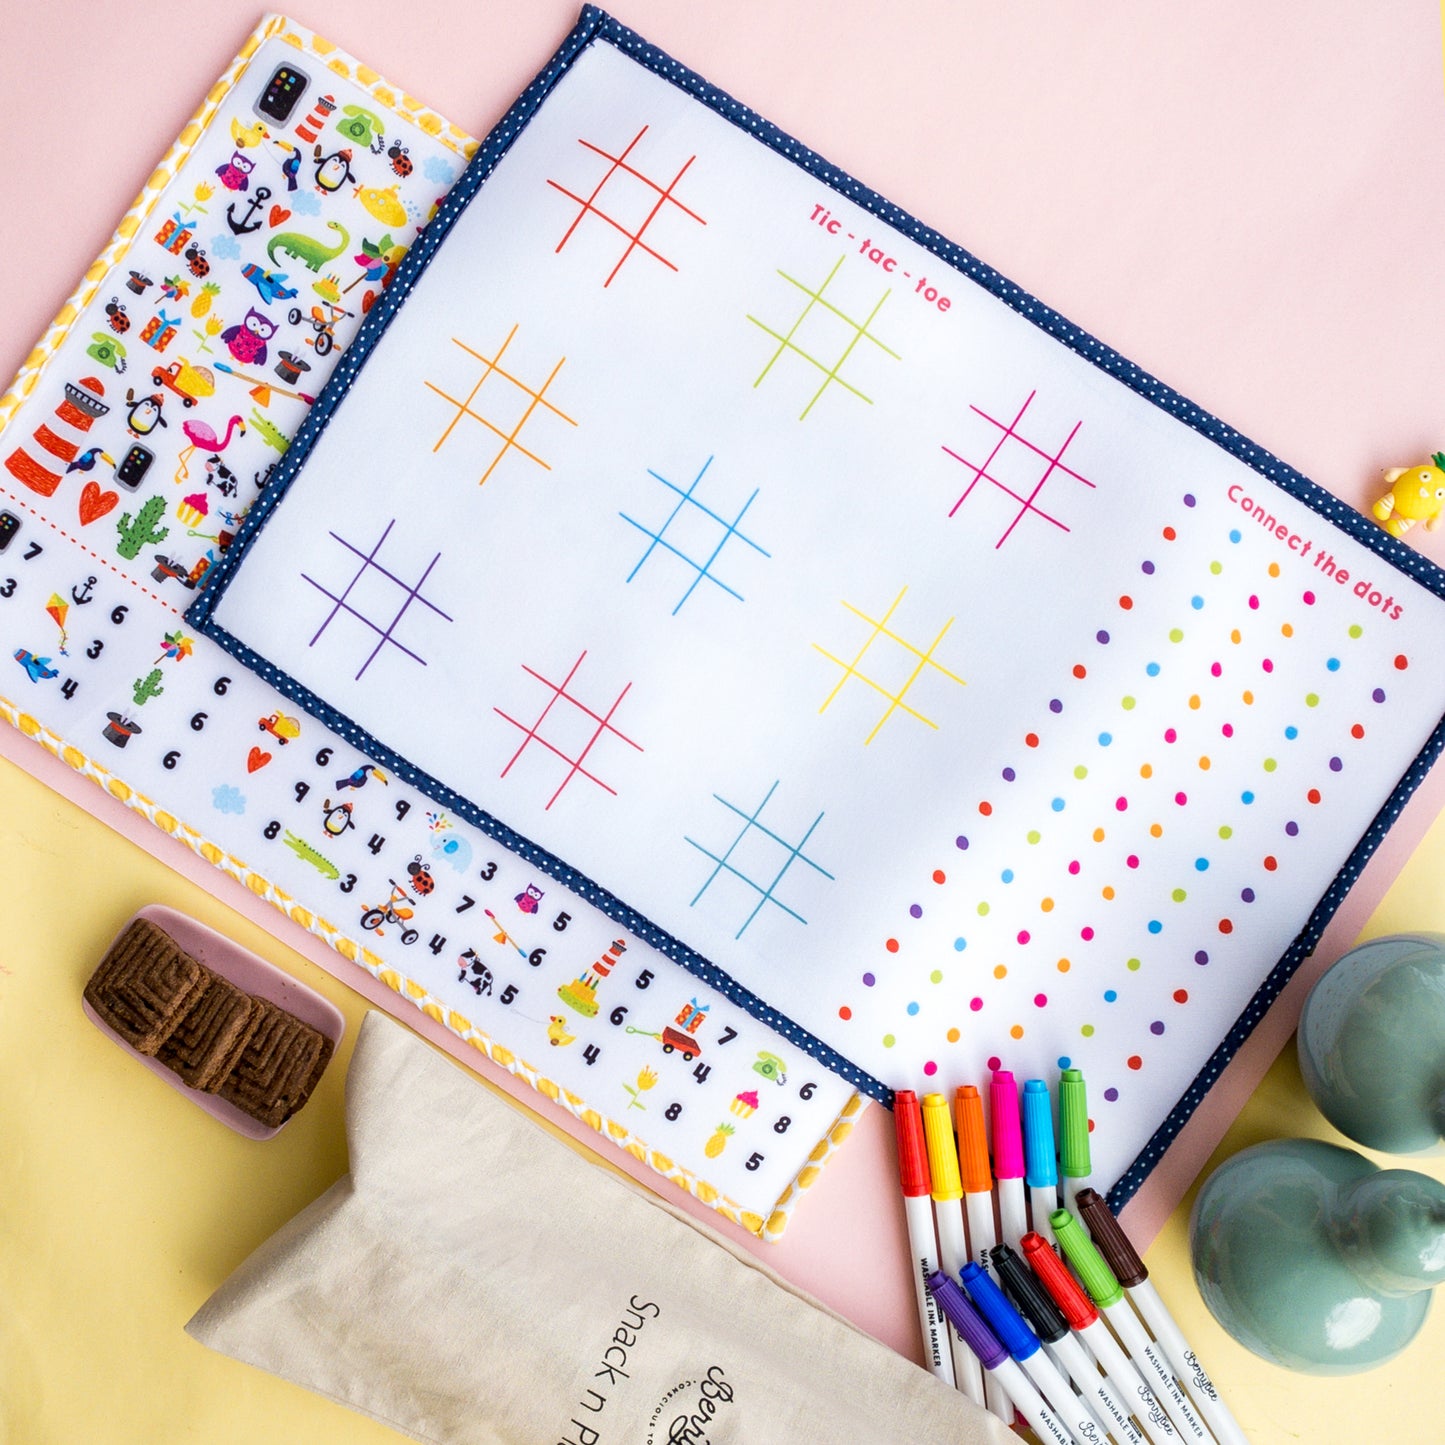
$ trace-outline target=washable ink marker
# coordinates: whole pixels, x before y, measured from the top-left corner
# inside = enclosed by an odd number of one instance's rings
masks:
[[[1173,1378],[1171,1370],[1135,1314],[1107,1263],[1069,1210],[1057,1210],[1051,1220],[1058,1241],[1071,1265],[1136,1365],[1149,1377],[1157,1396],[1185,1440],[1193,1440],[1198,1445],[1218,1445],[1212,1433],[1205,1426]]]
[[[1067,1321],[1040,1280],[1030,1270],[1019,1255],[1007,1244],[997,1246],[992,1253],[994,1266],[1006,1294],[1041,1340],[1045,1349],[1065,1373],[1108,1430],[1110,1438],[1128,1445],[1146,1445],[1144,1438],[1130,1420],[1128,1410],[1115,1398],[1092,1356],[1074,1336]]]
[[[1030,1214],[1035,1230],[1051,1238],[1048,1217],[1059,1204],[1059,1180],[1051,1100],[1047,1084],[1043,1080],[1032,1079],[1025,1082],[1022,1103],[1022,1123],[1025,1159],[1025,1176]]]
[[[990,1115],[992,1131],[994,1173],[998,1190],[1000,1237],[1003,1243],[1016,1243],[1029,1228],[1024,1190],[1024,1158],[1018,1093],[1012,1071],[994,1070],[990,1085]]]
[[[1092,1172],[1086,1087],[1081,1070],[1071,1067],[1062,1071],[1059,1088],[1060,1108],[1060,1159],[1064,1191],[1064,1207],[1073,1212],[1077,1193]]]
[[[965,1231],[958,1157],[948,1103],[941,1093],[928,1093],[922,1099],[922,1114],[940,1259],[943,1271],[952,1277],[970,1260]],[[976,1356],[955,1329],[948,1331],[957,1388],[982,1407],[986,1403],[982,1368]]]
[[[1204,1419],[1224,1445],[1248,1445],[1247,1438],[1221,1397],[1148,1277],[1148,1271],[1102,1195],[1092,1189],[1081,1190],[1078,1197],[1080,1214],[1095,1244],[1149,1328],[1180,1383],[1192,1388]]]
[[[903,1194],[917,1305],[924,1346],[925,1363],[935,1376],[950,1386],[956,1385],[951,1353],[941,1316],[927,1287],[927,1278],[938,1270],[939,1266],[930,1198],[930,1181],[919,1105],[914,1091],[895,1091],[894,1112],[901,1189]]]
[[[1080,1441],[1100,1445],[1106,1440],[1106,1432],[1085,1401],[1075,1394],[1067,1381],[1041,1347],[1040,1341],[991,1276],[978,1265],[971,1263],[961,1272],[961,1280],[973,1303],[1010,1354],[1041,1392],[1069,1431]]]
[[[985,1267],[989,1264],[989,1251],[997,1241],[994,1215],[993,1184],[982,1100],[977,1087],[963,1084],[956,1091],[955,1112],[961,1173],[972,1258]],[[993,1375],[985,1372],[985,1398],[989,1410],[1011,1426],[1013,1414],[1008,1398]]]
[[[1086,1292],[1047,1241],[1036,1232],[1025,1236],[1022,1242],[1023,1255],[1070,1325],[1102,1367],[1114,1398],[1127,1406],[1134,1417],[1153,1440],[1168,1445],[1180,1438],[1150,1386],[1119,1345]]]
[[[979,1358],[987,1377],[1042,1439],[1054,1441],[1056,1445],[1076,1445],[1074,1438],[1053,1413],[987,1324],[965,1297],[958,1284],[940,1272],[929,1278],[929,1287],[945,1315]]]

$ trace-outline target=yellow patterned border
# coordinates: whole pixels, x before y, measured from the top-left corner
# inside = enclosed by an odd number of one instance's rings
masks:
[[[834,1150],[845,1141],[867,1100],[856,1092],[810,1154],[808,1163],[784,1190],[766,1219],[741,1205],[661,1151],[651,1148],[627,1127],[588,1105],[580,1096],[554,1082],[437,998],[423,985],[387,965],[380,957],[298,902],[259,873],[126,783],[119,777],[0,694],[0,717],[65,764],[250,890],[433,1019],[499,1067],[516,1076],[669,1181],[766,1242],[779,1240],[801,1193],[813,1185]]]
[[[24,362],[0,400],[0,430],[36,385],[46,360],[58,349],[74,321],[122,258],[164,191],[196,146],[210,121],[249,67],[252,57],[264,42],[278,35],[298,50],[315,56],[335,73],[364,87],[377,104],[413,123],[462,158],[469,159],[478,144],[476,140],[411,97],[386,84],[379,75],[330,43],[279,14],[266,16],[216,83],[149,178],[100,254]]]

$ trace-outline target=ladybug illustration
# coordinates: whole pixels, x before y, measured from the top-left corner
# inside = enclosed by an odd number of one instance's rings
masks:
[[[424,897],[432,893],[436,885],[430,871],[429,865],[423,862],[419,853],[407,866],[411,886],[417,897]]]
[[[387,149],[386,154],[393,170],[399,177],[405,178],[412,174],[414,168],[409,156],[408,149],[397,141],[393,141]]]
[[[192,274],[199,279],[207,276],[211,269],[204,250],[197,244],[193,243],[184,251],[184,257]]]
[[[117,334],[123,334],[130,329],[131,322],[126,312],[126,307],[113,297],[106,305],[104,309],[108,319],[108,325]]]

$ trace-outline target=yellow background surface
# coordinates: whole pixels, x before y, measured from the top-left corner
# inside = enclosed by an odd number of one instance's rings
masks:
[[[365,1003],[346,987],[205,892],[7,762],[0,761],[0,871],[6,898],[0,957],[0,1439],[11,1445],[154,1445],[186,1441],[223,1445],[396,1441],[400,1436],[331,1402],[197,1345],[181,1326],[248,1253],[346,1171],[342,1084]],[[231,1133],[148,1073],[86,1021],[78,1005],[84,981],[122,921],[150,901],[189,913],[290,972],[337,1004],[347,1016],[347,1036],[312,1101],[275,1139],[260,1144]],[[1268,1366],[1229,1340],[1205,1310],[1190,1275],[1187,1226],[1190,1194],[1146,1257],[1155,1282],[1256,1445],[1372,1439],[1438,1440],[1438,1364],[1445,1341],[1445,1317],[1437,1311],[1403,1357],[1363,1377],[1319,1380]],[[1261,1139],[1297,1135],[1341,1139],[1312,1107],[1290,1048],[1275,1065],[1210,1163]],[[1445,863],[1445,822],[1437,823],[1370,922],[1369,934],[1445,926],[1445,902],[1437,883]],[[1445,1179],[1445,1160],[1410,1163]]]

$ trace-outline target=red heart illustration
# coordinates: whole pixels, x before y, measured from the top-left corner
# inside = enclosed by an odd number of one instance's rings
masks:
[[[97,482],[90,480],[85,483],[79,499],[79,518],[82,526],[87,525],[110,512],[119,502],[119,494],[115,492],[103,492]]]
[[[250,749],[247,761],[247,773],[254,773],[268,764],[272,759],[272,754],[264,751],[255,745]]]
[[[269,214],[269,223],[272,228],[280,225],[290,218],[292,211],[278,204],[271,206]]]

